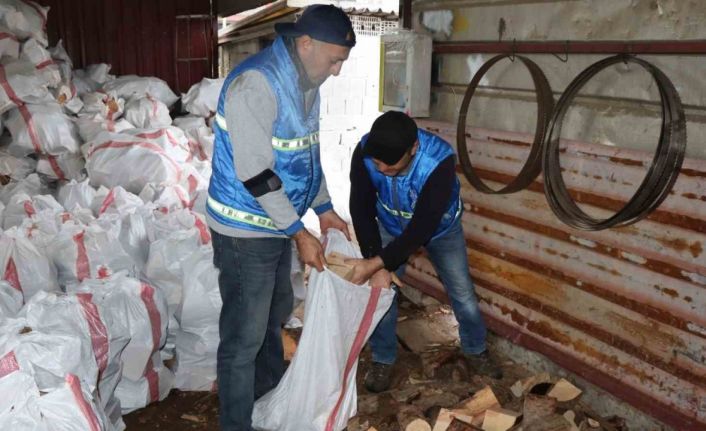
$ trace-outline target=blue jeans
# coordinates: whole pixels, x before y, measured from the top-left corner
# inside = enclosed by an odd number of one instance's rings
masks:
[[[466,246],[460,219],[446,234],[429,242],[425,246],[431,261],[445,288],[451,302],[452,309],[459,324],[459,333],[462,352],[470,354],[478,354],[486,350],[486,327],[479,309],[478,304],[468,266]],[[396,361],[397,349],[396,327],[398,312],[397,298],[400,295],[396,295],[392,305],[371,336],[370,341],[373,362],[392,364]],[[389,243],[393,238],[381,225],[380,229],[383,245]],[[400,277],[404,272],[404,264],[395,271]]]
[[[283,348],[281,338],[281,328],[292,311],[293,295],[290,281],[291,261],[291,243],[289,238],[234,238],[211,231],[214,250],[214,265],[220,270],[219,286],[223,304],[219,322],[220,342],[217,354],[217,376],[220,406],[220,428],[225,431],[252,431],[251,420],[254,401],[277,385],[285,371]]]

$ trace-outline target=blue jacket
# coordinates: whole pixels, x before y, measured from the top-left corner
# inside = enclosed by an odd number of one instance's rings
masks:
[[[301,218],[311,205],[320,189],[322,177],[319,148],[319,96],[317,92],[310,112],[305,117],[304,95],[300,88],[298,73],[283,40],[279,36],[272,46],[245,60],[229,74],[225,81],[219,98],[214,126],[215,140],[207,210],[210,216],[223,225],[255,231],[290,235],[301,227],[301,222],[295,223],[284,231],[279,230],[237,176],[233,160],[231,141],[224,118],[225,99],[228,88],[234,79],[247,70],[257,70],[265,76],[277,99],[277,116],[273,126],[272,147],[274,151],[274,171],[282,181],[282,187]]]
[[[401,234],[413,216],[418,197],[428,178],[441,162],[454,154],[453,148],[445,141],[436,135],[420,129],[418,133],[419,146],[411,164],[404,173],[393,177],[386,176],[377,170],[372,159],[368,157],[364,159],[365,166],[377,193],[377,201],[376,206],[378,219],[387,232],[396,237]],[[460,195],[460,184],[458,178],[455,178],[453,193],[449,201],[447,209],[433,235],[432,240],[441,236],[460,218],[462,211],[462,205]],[[361,139],[361,144],[364,148],[367,141],[367,134]]]

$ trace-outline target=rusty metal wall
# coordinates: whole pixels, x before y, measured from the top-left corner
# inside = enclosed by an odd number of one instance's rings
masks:
[[[508,195],[488,195],[475,191],[458,169],[465,209],[463,223],[467,241],[469,265],[487,322],[493,331],[550,359],[679,430],[706,430],[706,253],[706,160],[687,159],[670,197],[647,219],[627,227],[596,232],[577,231],[561,223],[552,213],[544,197],[541,176],[528,190]],[[594,216],[609,214],[628,200],[641,181],[653,154],[579,142],[565,142],[566,152],[562,154],[563,173],[575,199]],[[467,140],[474,165],[487,183],[498,188],[518,172],[529,150],[530,136],[517,133],[470,129]],[[429,261],[421,254],[411,257],[406,276],[408,283],[444,300],[445,295]],[[421,121],[422,126],[455,144],[455,124]]]
[[[190,86],[203,78],[216,76],[216,22],[211,9],[211,0],[38,0],[40,4],[51,7],[48,17],[47,30],[52,45],[62,38],[76,69],[90,64],[104,62],[112,65],[111,73],[119,75],[134,74],[145,76],[156,76],[166,81],[175,91],[186,92]]]

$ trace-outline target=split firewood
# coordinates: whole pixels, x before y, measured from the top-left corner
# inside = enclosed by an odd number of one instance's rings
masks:
[[[551,378],[549,374],[545,372],[517,381],[512,385],[510,389],[513,394],[516,398],[520,398],[528,391],[534,386],[539,383],[545,382],[549,382]]]
[[[566,420],[571,424],[571,430],[574,431],[579,431],[579,427],[577,426],[575,421],[576,417],[575,411],[571,410],[567,410],[563,415]]]
[[[466,414],[460,410],[456,410],[446,409],[442,408],[439,412],[434,427],[432,431],[447,431],[454,420],[460,421],[466,423],[470,425],[472,423],[473,417]]]
[[[523,411],[523,428],[532,424],[537,421],[541,421],[546,418],[554,414],[557,402],[555,398],[539,395],[531,394],[527,394],[524,400]]]
[[[484,387],[484,388],[476,392],[469,400],[465,402],[461,408],[463,412],[470,416],[476,416],[493,407],[500,407],[500,404],[489,385]]]
[[[572,431],[572,426],[562,415],[554,414],[535,421],[528,425],[523,425],[523,431]]]
[[[352,277],[353,265],[344,262],[351,257],[335,252],[332,252],[326,256],[326,261],[327,267],[345,280],[350,281],[351,277]],[[403,285],[395,273],[391,273],[392,280],[396,285],[401,286]]]
[[[391,393],[392,398],[399,403],[407,403],[416,398],[420,395],[420,388],[413,386],[408,386],[398,390],[393,390]]]
[[[475,431],[480,429],[457,419],[454,419],[446,431]]]
[[[494,407],[486,410],[482,425],[482,429],[486,431],[506,431],[512,427],[517,421],[520,413],[498,407]]]
[[[424,418],[423,412],[417,407],[413,405],[400,405],[397,415],[397,419],[400,429],[404,431],[432,431],[432,428]]]
[[[578,397],[582,392],[582,391],[571,383],[564,379],[560,379],[552,388],[547,394],[547,396],[555,398],[560,402],[565,402],[570,401]]]

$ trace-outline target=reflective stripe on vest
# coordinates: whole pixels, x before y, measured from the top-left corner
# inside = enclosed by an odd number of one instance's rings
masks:
[[[413,213],[409,212],[401,211],[396,210],[385,205],[378,197],[377,201],[389,213],[394,216],[400,216],[406,219],[410,219],[413,217]],[[454,218],[458,217],[458,216],[462,210],[462,203],[459,198],[456,212]]]
[[[317,132],[310,135],[303,137],[292,139],[281,139],[274,137],[272,139],[272,145],[275,149],[285,151],[291,151],[303,149],[319,143],[319,133]],[[227,126],[225,118],[218,113],[215,118],[217,126],[224,131],[227,131]]]
[[[209,196],[207,200],[207,205],[213,210],[224,217],[232,220],[276,231],[278,231],[278,229],[270,218],[260,216],[236,209],[225,205],[217,201]]]

